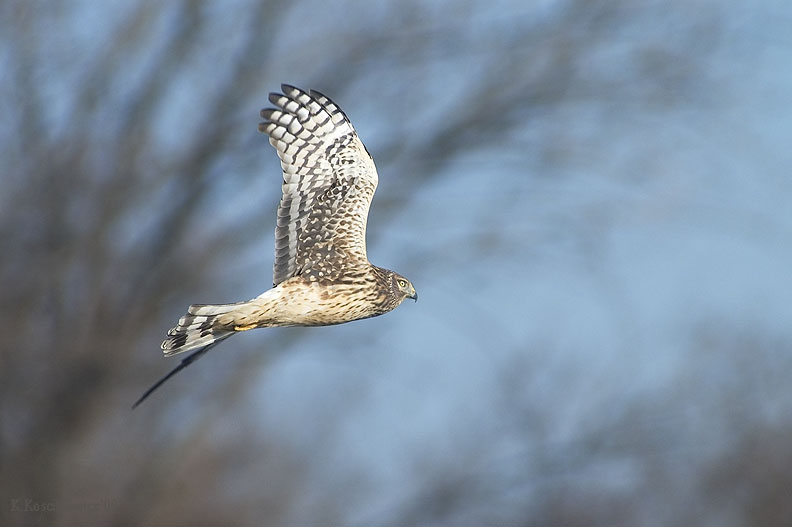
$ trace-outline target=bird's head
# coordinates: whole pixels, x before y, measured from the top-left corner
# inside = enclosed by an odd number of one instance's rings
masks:
[[[408,279],[393,272],[391,279],[392,281],[391,288],[394,293],[401,296],[400,301],[406,298],[410,298],[417,302],[418,296],[414,287]]]

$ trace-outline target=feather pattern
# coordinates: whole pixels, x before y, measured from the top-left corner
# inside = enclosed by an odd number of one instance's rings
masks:
[[[369,206],[377,185],[378,178],[374,162],[347,117],[339,107],[325,95],[313,90],[307,92],[284,83],[281,94],[273,93],[268,98],[277,108],[262,109],[261,116],[266,120],[258,126],[266,134],[280,157],[283,174],[282,196],[278,210],[275,237],[275,260],[273,268],[273,285],[277,284],[300,274],[313,281],[333,280],[340,277],[342,270],[368,265],[365,242],[366,225]]]

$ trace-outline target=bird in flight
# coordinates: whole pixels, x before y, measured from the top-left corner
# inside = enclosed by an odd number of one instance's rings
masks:
[[[134,404],[133,409],[171,377],[200,357],[218,343],[242,331],[268,327],[333,325],[381,315],[395,309],[406,298],[417,300],[417,293],[408,279],[392,271],[370,264],[367,257],[365,240],[368,211],[379,179],[373,160],[344,112],[329,98],[315,90],[305,91],[283,83],[281,93],[271,93],[268,100],[276,107],[262,109],[259,131],[266,134],[280,157],[283,174],[282,195],[277,213],[273,275],[273,288],[250,300],[231,304],[192,304],[160,345],[166,357],[190,351],[180,364],[143,394]]]

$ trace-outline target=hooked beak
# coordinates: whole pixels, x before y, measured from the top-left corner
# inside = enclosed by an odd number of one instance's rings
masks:
[[[418,295],[414,288],[412,288],[412,294],[407,296],[416,302],[417,302],[418,298]]]

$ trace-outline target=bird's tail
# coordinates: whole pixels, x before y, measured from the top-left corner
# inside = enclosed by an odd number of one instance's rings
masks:
[[[170,356],[205,346],[228,337],[241,328],[235,324],[236,312],[243,310],[249,302],[241,302],[239,303],[214,305],[206,304],[193,304],[188,309],[188,313],[181,317],[177,325],[168,331],[167,338],[160,344],[165,356]]]

